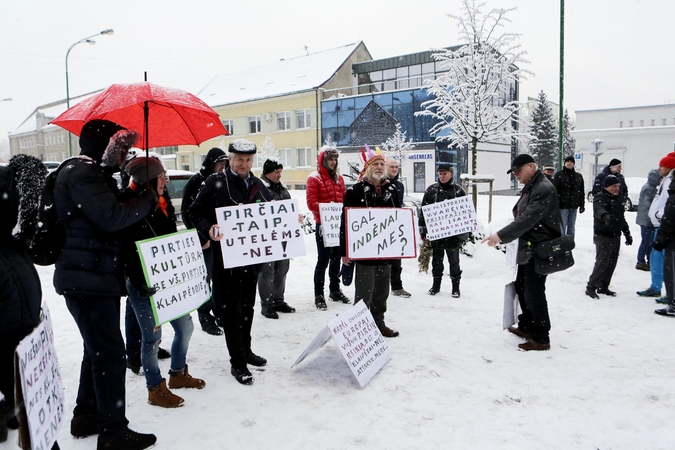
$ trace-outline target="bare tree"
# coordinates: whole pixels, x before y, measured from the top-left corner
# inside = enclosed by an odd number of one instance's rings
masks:
[[[401,124],[396,124],[396,132],[383,143],[382,144],[382,150],[388,154],[391,157],[397,160],[401,169],[402,170],[407,154],[415,148],[412,138],[408,141],[406,139],[406,132],[401,130]]]
[[[457,22],[461,44],[459,48],[442,50],[432,56],[447,70],[435,80],[426,80],[427,90],[434,98],[421,104],[426,109],[416,114],[433,116],[437,121],[430,131],[440,139],[448,140],[450,145],[465,146],[472,152],[471,165],[471,175],[477,174],[477,147],[479,142],[509,141],[513,138],[523,140],[528,137],[526,123],[519,113],[527,105],[516,100],[517,82],[532,73],[517,66],[529,62],[524,57],[526,53],[517,42],[520,35],[502,31],[506,24],[510,22],[507,15],[515,9],[492,9],[484,13],[485,2],[478,3],[474,0],[462,0],[461,15],[447,15]],[[472,200],[476,203],[477,197],[475,189]]]

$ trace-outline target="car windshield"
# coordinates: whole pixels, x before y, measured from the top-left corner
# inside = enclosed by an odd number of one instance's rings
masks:
[[[186,176],[170,176],[167,186],[168,191],[171,198],[182,198],[184,189],[186,184],[190,178]]]

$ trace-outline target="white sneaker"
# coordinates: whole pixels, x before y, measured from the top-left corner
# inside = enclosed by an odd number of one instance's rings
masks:
[[[397,290],[392,290],[392,294],[395,296],[404,297],[402,298],[407,298],[411,297],[411,294],[403,289],[395,289]]]

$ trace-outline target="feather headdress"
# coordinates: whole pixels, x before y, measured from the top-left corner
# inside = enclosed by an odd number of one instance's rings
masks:
[[[363,145],[360,149],[360,154],[363,164],[363,168],[360,173],[358,181],[361,181],[364,177],[368,169],[373,162],[377,160],[385,161],[386,159],[383,153],[378,146],[374,152],[366,143],[365,146],[365,151]]]

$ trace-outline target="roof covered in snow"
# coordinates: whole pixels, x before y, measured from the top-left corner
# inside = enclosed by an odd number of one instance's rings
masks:
[[[310,90],[320,87],[327,82],[351,55],[362,42],[355,43],[332,49],[279,61],[265,65],[227,74],[217,75],[197,96],[212,107],[271,97]]]

